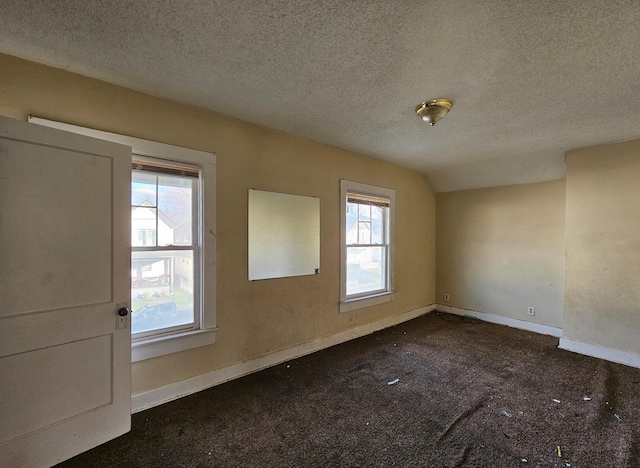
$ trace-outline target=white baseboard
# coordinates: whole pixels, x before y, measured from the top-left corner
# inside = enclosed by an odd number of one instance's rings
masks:
[[[640,355],[638,354],[622,351],[606,347],[578,341],[566,338],[561,338],[558,347],[562,349],[593,357],[637,368],[640,368]]]
[[[470,310],[453,307],[440,304],[436,304],[436,309],[445,312],[452,313],[458,315],[469,316],[477,318],[484,321],[504,325],[515,328],[560,338],[563,334],[563,330],[561,328],[515,319],[497,315]]]
[[[434,310],[436,304],[432,304],[352,329],[344,331],[328,337],[321,338],[253,359],[160,387],[132,395],[132,412],[135,413],[179,398],[254,372],[345,342],[349,341],[421,316]]]

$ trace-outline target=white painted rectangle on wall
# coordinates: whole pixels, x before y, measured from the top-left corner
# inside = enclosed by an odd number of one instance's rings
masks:
[[[320,266],[320,198],[287,194],[250,189],[248,200],[248,279],[252,281],[264,279],[318,274]]]

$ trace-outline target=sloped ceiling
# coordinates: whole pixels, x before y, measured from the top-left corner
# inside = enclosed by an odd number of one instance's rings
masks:
[[[22,57],[206,109],[297,136],[397,163],[426,173],[437,192],[562,178],[565,172],[564,153],[573,148],[640,137],[640,3],[636,0],[423,0],[220,0],[116,0],[18,1],[0,0],[0,52]],[[413,112],[418,102],[445,97],[455,102],[450,114],[433,128],[426,125]]]

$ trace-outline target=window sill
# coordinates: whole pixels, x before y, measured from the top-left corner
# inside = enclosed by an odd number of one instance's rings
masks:
[[[215,342],[215,336],[217,328],[198,330],[184,332],[144,339],[132,342],[131,361],[137,362],[169,354],[212,344]]]
[[[340,313],[346,312],[379,304],[393,301],[394,297],[394,293],[390,292],[386,292],[378,295],[359,298],[347,300],[340,303]]]

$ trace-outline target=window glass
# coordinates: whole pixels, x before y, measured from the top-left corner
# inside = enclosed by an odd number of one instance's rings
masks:
[[[156,206],[156,175],[137,171],[133,171],[132,176],[132,189],[131,194],[132,198],[131,202],[132,206]]]
[[[198,179],[172,176],[158,176],[158,203],[159,225],[165,228],[159,230],[158,245],[175,245],[180,246],[191,245],[193,237],[193,230],[192,221],[193,211],[192,207],[193,195],[193,185]]]
[[[348,296],[380,291],[384,291],[386,282],[385,273],[386,267],[385,256],[385,247],[347,247],[347,283],[346,287]]]
[[[132,315],[131,322],[132,335],[162,333],[182,328],[194,328],[197,324],[197,307],[194,307],[198,278],[196,264],[197,245],[193,241],[198,238],[194,233],[195,204],[198,181],[196,177],[161,174],[147,170],[132,170],[132,191],[131,231],[132,245],[131,278]]]
[[[371,230],[372,232],[371,244],[382,244],[384,241],[384,227],[383,208],[373,206],[372,209]]]
[[[157,237],[156,233],[157,227],[156,221],[157,217],[157,210],[155,207],[151,208],[140,206],[132,206],[131,216],[132,230],[132,246],[156,246],[156,241]]]
[[[131,325],[133,334],[193,323],[194,319],[194,262],[192,251],[174,251],[164,250],[156,251],[132,252],[132,316]]]
[[[387,226],[390,203],[389,199],[368,194],[364,195],[354,192],[346,192],[346,205],[344,225],[345,233],[345,299],[359,298],[387,292],[389,283],[388,270],[389,246],[387,240]]]

